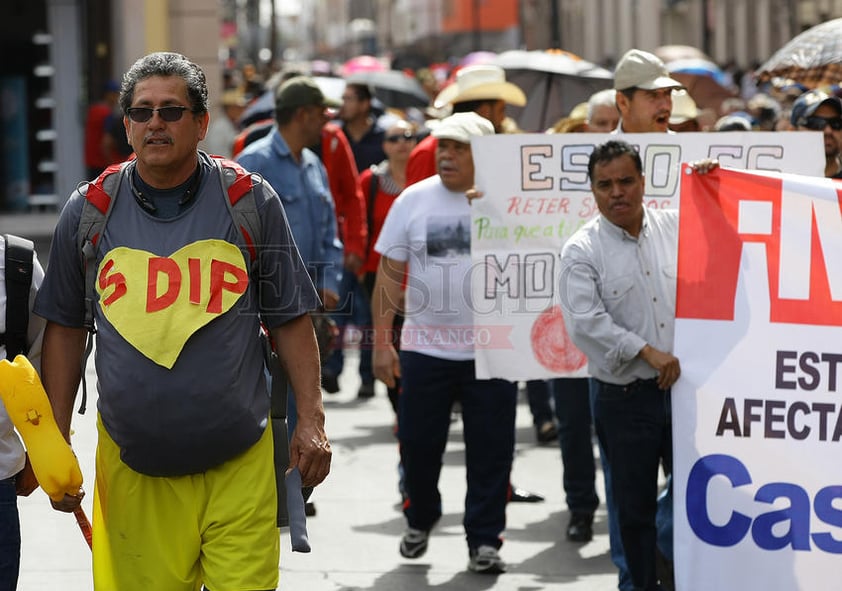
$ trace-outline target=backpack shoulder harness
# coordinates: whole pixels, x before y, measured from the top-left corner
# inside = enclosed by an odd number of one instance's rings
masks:
[[[29,317],[29,299],[33,273],[33,261],[34,245],[32,241],[16,236],[7,234],[3,236],[5,243],[5,269],[6,309],[5,313],[6,327],[5,333],[0,333],[0,345],[5,345],[7,358],[11,360],[18,354],[26,354],[28,350],[27,336]]]

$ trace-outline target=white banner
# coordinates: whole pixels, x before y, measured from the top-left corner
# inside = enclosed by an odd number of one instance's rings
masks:
[[[828,591],[842,588],[842,358],[842,183],[822,178],[725,170],[684,177],[681,198],[675,352],[681,363],[682,376],[673,388],[675,571],[678,591],[737,589],[741,591]]]
[[[619,136],[575,134],[516,134],[474,138],[472,142],[477,187],[486,194],[472,204],[471,246],[474,268],[472,287],[475,325],[495,334],[509,334],[509,340],[494,339],[488,347],[476,344],[477,378],[542,379],[566,375],[586,375],[585,357],[571,345],[565,331],[556,292],[561,246],[575,231],[597,213],[587,174],[587,161],[594,146]],[[821,133],[731,132],[727,133],[627,134],[618,137],[639,147],[646,176],[646,206],[665,209],[678,207],[681,181],[680,163],[717,157],[724,166],[822,176],[825,165]]]

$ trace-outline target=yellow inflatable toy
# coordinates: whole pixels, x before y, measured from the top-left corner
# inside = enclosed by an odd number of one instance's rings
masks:
[[[79,463],[70,446],[61,434],[55,421],[51,406],[37,373],[26,357],[18,355],[12,364],[7,360],[0,361],[0,396],[11,420],[23,439],[35,475],[40,485],[52,500],[58,502],[63,500],[65,493],[72,496],[79,495],[83,480]]]

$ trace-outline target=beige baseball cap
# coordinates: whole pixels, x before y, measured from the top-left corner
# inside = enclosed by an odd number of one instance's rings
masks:
[[[670,77],[669,73],[663,61],[654,54],[636,49],[631,49],[623,55],[614,72],[614,87],[617,91],[632,88],[637,88],[647,90],[654,90],[666,88],[684,88],[683,84]]]

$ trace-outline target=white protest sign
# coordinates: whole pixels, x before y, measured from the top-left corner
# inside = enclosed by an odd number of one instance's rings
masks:
[[[825,165],[821,133],[793,132],[729,132],[725,133],[641,134],[516,134],[479,137],[472,140],[476,185],[485,195],[472,203],[471,251],[473,263],[472,290],[475,327],[511,335],[504,347],[497,339],[489,346],[475,344],[477,378],[538,379],[586,374],[585,358],[568,340],[557,299],[558,274],[561,246],[576,230],[598,213],[587,174],[587,163],[594,146],[611,139],[621,139],[639,147],[646,177],[645,205],[661,209],[678,208],[681,182],[679,163],[717,157],[724,166],[822,176]]]
[[[681,362],[682,376],[672,388],[674,457],[673,470],[676,585],[679,591],[738,589],[745,591],[837,590],[842,554],[842,474],[839,455],[842,444],[842,228],[842,184],[823,178],[724,170],[710,174],[684,177],[680,218],[675,353]]]

